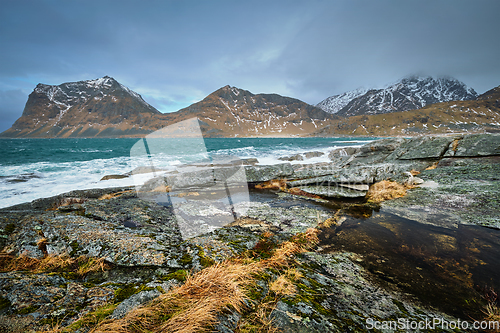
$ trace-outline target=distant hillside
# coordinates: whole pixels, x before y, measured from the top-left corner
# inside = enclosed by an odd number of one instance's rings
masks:
[[[388,114],[366,115],[354,116],[335,121],[311,135],[315,136],[356,135],[391,136],[403,135],[407,136],[429,134],[467,132],[471,133],[484,132],[500,132],[500,86],[480,95],[477,100],[463,101],[453,101],[433,104],[419,109]]]
[[[464,83],[452,78],[439,78],[410,76],[403,79],[396,83],[384,89],[358,90],[330,97],[316,105],[327,112],[334,113],[339,116],[348,117],[360,115],[367,115],[380,114],[412,110],[421,108],[431,104],[460,100],[473,100],[477,97],[477,93],[471,88],[466,86]]]

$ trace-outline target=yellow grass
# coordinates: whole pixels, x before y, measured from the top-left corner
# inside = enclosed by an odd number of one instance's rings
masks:
[[[21,271],[31,271],[36,273],[47,272],[67,271],[76,273],[77,276],[82,277],[91,272],[102,271],[109,269],[111,266],[102,258],[90,258],[83,256],[76,258],[72,258],[65,254],[63,255],[47,255],[41,259],[32,258],[22,255],[18,257],[3,253],[5,254],[0,254],[0,272]]]
[[[273,292],[277,295],[282,295],[286,296],[290,295],[294,295],[297,291],[295,286],[286,276],[280,275],[277,279],[270,283],[269,290]]]
[[[113,198],[118,197],[126,193],[128,193],[132,191],[133,190],[125,190],[127,191],[123,191],[107,194],[105,194],[98,198],[98,200],[107,200]]]
[[[425,169],[426,170],[431,170],[436,169],[439,163],[440,162],[436,162],[434,163],[430,166]]]
[[[286,179],[272,179],[274,180],[267,181],[263,183],[256,185],[255,188],[260,189],[267,189],[280,190],[285,191],[287,186],[286,183]]]
[[[407,189],[411,188],[411,186],[405,186],[393,181],[384,180],[376,183],[372,185],[367,193],[366,197],[368,201],[377,203],[405,196]]]
[[[485,312],[486,316],[485,320],[487,321],[499,323],[497,324],[500,325],[500,310],[498,306],[493,303],[489,303],[486,307],[486,311]],[[500,327],[496,327],[495,329],[492,329],[487,332],[500,332]]]

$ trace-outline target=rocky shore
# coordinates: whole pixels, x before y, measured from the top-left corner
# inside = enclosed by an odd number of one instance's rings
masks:
[[[249,201],[234,202],[233,210],[236,221],[221,228],[210,229],[207,221],[220,218],[221,212],[212,201],[205,200],[202,192],[203,174],[190,178],[189,191],[170,189],[171,196],[177,198],[184,216],[206,227],[207,232],[185,239],[180,229],[172,206],[145,199],[132,188],[121,188],[75,191],[0,210],[0,332],[49,331],[87,332],[107,330],[99,324],[126,317],[131,311],[163,297],[203,270],[228,260],[242,260],[246,263],[269,260],[288,242],[299,244],[297,236],[310,233],[312,227],[321,234],[338,228],[346,216],[359,216],[379,210],[423,224],[444,228],[456,228],[460,225],[474,225],[500,229],[500,135],[475,134],[377,140],[358,148],[335,149],[329,153],[330,163],[258,165],[253,161],[245,161],[245,175],[250,188]],[[402,318],[412,321],[423,321],[438,318],[450,321],[459,319],[396,288],[386,288],[373,273],[363,267],[363,257],[356,253],[337,251],[329,254],[312,244],[296,252],[286,262],[253,275],[254,282],[246,291],[245,306],[240,310],[229,307],[217,313],[217,323],[211,328],[219,332],[243,332],[273,327],[285,332],[364,332],[368,330],[367,320],[392,321]],[[381,202],[369,200],[373,185],[387,180],[406,185],[407,196]],[[171,174],[150,181],[156,188],[172,182]],[[286,281],[291,286],[287,292],[275,288],[277,281]],[[59,262],[49,264],[47,258],[57,258]],[[296,157],[290,159],[306,161],[308,156]],[[256,320],[255,313],[261,313],[262,320]]]

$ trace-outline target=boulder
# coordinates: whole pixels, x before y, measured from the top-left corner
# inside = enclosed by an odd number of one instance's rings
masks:
[[[274,179],[281,178],[285,178],[289,177],[293,175],[294,171],[290,163],[284,163],[280,164],[261,166],[245,166],[245,170],[246,176],[248,182],[263,182]]]
[[[308,159],[316,157],[320,157],[324,155],[324,153],[319,151],[314,151],[310,152],[306,152],[304,155],[306,159]]]
[[[338,148],[331,151],[330,152],[328,156],[332,163],[338,167],[342,167],[352,161],[354,155],[358,154],[361,150],[359,148],[351,147],[347,147],[343,148]]]
[[[279,157],[278,159],[284,161],[300,161],[304,160],[304,157],[300,154],[295,154],[295,155],[283,157]]]
[[[124,317],[127,313],[143,304],[144,304],[152,300],[161,295],[161,294],[158,290],[154,289],[155,290],[143,291],[133,295],[119,304],[113,312],[110,318],[113,319],[119,319]]]
[[[449,145],[456,139],[462,136],[452,136],[423,137],[412,139],[402,144],[393,156],[387,157],[390,161],[394,155],[399,154],[398,159],[403,160],[426,159],[437,159],[443,156],[448,149]]]
[[[473,134],[464,136],[462,140],[458,141],[458,145],[455,152],[454,157],[470,157],[491,156],[500,155],[500,135],[495,134]]]
[[[106,175],[99,180],[101,181],[115,179],[121,179],[130,177],[127,175],[119,175],[114,174],[110,175]]]
[[[367,191],[354,190],[349,188],[345,186],[340,186],[330,185],[326,186],[320,185],[317,186],[311,185],[307,186],[298,186],[299,189],[311,194],[317,195],[325,197],[338,198],[354,198],[363,197],[366,195]]]

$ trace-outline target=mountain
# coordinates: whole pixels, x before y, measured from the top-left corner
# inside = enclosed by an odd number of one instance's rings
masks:
[[[363,135],[372,136],[407,136],[431,134],[462,133],[500,133],[500,86],[478,96],[476,100],[452,101],[433,104],[415,110],[395,112],[388,114],[362,115],[353,116],[333,121],[328,125],[310,135],[313,136]]]
[[[2,133],[2,137],[83,137],[129,135],[140,135],[148,133],[155,129],[154,122],[157,116],[162,114],[143,100],[141,96],[110,77],[106,76],[100,79],[66,83],[59,85],[52,85],[38,84],[29,97],[21,117],[16,121],[10,129]]]
[[[334,114],[346,107],[350,102],[356,98],[366,94],[368,90],[363,88],[360,88],[355,90],[347,92],[342,94],[329,97],[317,104],[316,106],[320,108],[326,112]]]
[[[171,124],[197,116],[205,136],[209,137],[280,136],[308,134],[326,125],[334,116],[299,100],[274,94],[253,94],[248,91],[228,86],[223,87],[209,95],[201,101],[176,112],[163,114],[144,101],[141,96],[110,77],[106,76],[100,79],[52,85],[38,84],[29,97],[22,115],[8,130],[0,134],[1,137],[140,137]]]
[[[488,91],[477,97],[477,100],[490,100],[488,101],[499,103],[500,101],[500,86],[498,86]]]
[[[285,97],[275,94],[252,94],[251,92],[228,85],[214,92],[201,101],[168,116],[172,120],[178,121],[196,116],[201,121],[202,129],[208,136],[269,136],[302,135],[310,133],[325,125],[332,116],[320,109],[293,98]]]
[[[468,87],[463,83],[455,79],[447,77],[438,78],[426,77],[409,76],[392,85],[382,89],[358,90],[330,97],[321,102],[317,106],[327,112],[334,113],[340,116],[347,117],[359,115],[366,115],[381,114],[419,109],[428,105],[443,102],[463,100],[472,100],[476,98],[477,94],[472,88]]]

